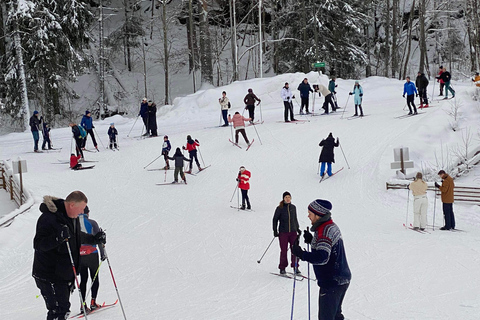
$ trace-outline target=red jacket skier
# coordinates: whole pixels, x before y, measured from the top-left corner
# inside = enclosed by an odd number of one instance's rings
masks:
[[[239,170],[238,177],[237,176],[238,186],[241,191],[242,195],[242,204],[241,209],[243,210],[247,209],[251,209],[251,207],[248,195],[248,191],[250,188],[249,180],[251,176],[250,172],[246,170],[244,166],[241,166]],[[245,208],[245,201],[247,205]]]

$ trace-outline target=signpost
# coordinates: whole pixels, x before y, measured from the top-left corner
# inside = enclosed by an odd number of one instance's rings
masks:
[[[394,162],[391,163],[391,169],[401,169],[400,171],[404,174],[406,174],[406,168],[414,168],[414,162],[409,160],[409,149],[407,148],[395,148],[394,151]]]
[[[326,64],[325,62],[314,62],[316,63],[312,63],[312,67],[315,68],[325,68]]]

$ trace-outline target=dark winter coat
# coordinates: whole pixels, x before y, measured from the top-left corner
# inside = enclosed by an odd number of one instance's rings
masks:
[[[443,72],[436,78],[441,80],[445,83],[449,82],[451,79],[451,74],[447,71]]]
[[[280,205],[276,208],[273,219],[273,231],[276,232],[278,226],[278,232],[280,233],[293,232],[297,232],[299,229],[299,224],[297,218],[296,207],[292,204],[286,204],[283,200]],[[279,227],[278,225],[279,222]]]
[[[162,149],[162,154],[168,154],[168,153],[171,149],[171,145],[169,140],[165,141],[164,141]]]
[[[169,157],[168,155],[168,159],[176,161],[175,162],[175,167],[184,167],[184,161],[190,162],[190,159],[186,158],[183,154],[177,154],[177,153],[172,156],[174,157]]]
[[[417,76],[415,83],[416,86],[419,90],[423,90],[427,88],[429,83],[428,79],[427,78],[424,73],[421,73],[421,75]]]
[[[44,122],[43,125],[42,129],[42,133],[44,138],[49,138],[49,133],[51,129],[51,128],[48,127],[48,123]]]
[[[302,81],[299,85],[297,89],[298,90],[300,91],[300,96],[303,98],[308,98],[309,96],[309,92],[313,92],[313,91],[309,83],[307,82],[306,84]]]
[[[81,135],[80,130],[77,125],[73,125],[75,126],[72,126],[72,132],[75,139],[83,139],[83,137]]]
[[[157,128],[156,116],[157,108],[155,103],[153,103],[149,106],[148,107],[148,117],[149,129],[152,130],[156,130]]]
[[[255,101],[261,102],[261,100],[253,93],[249,93],[245,96],[244,101],[244,103],[247,105],[254,105],[255,103]]]
[[[317,280],[318,286],[326,289],[350,283],[351,275],[347,260],[342,236],[340,230],[336,224],[331,220],[313,225],[311,229],[314,231],[313,238],[311,245],[311,252],[304,251],[301,260],[312,263]]]
[[[322,148],[322,150],[319,158],[319,162],[334,163],[334,147],[338,147],[339,145],[338,137],[336,142],[332,135],[329,135],[326,139],[322,140],[319,144]]]
[[[30,118],[29,123],[32,132],[37,131],[38,133],[40,126],[41,120],[35,115],[32,115]]]
[[[82,243],[94,244],[94,237],[88,234],[82,233],[79,220],[69,218],[66,212],[64,200],[49,196],[45,196],[43,202],[40,206],[41,215],[37,221],[36,232],[33,242],[34,252],[35,250],[32,274],[34,278],[45,280],[51,282],[72,282],[74,278],[73,270],[66,243],[58,240],[62,226],[66,225],[68,226],[71,237],[68,241],[71,251],[74,264],[78,271],[80,252],[80,247]]]
[[[111,138],[109,139],[115,138],[116,135],[118,135],[118,132],[116,128],[109,127],[111,128],[108,129],[108,133],[107,131],[109,137]]]
[[[139,115],[143,118],[149,117],[148,116],[148,104],[147,102],[143,102],[142,101],[140,110]]]
[[[93,123],[93,118],[86,115],[85,114],[82,118],[80,125],[86,129],[86,130],[90,130],[94,128]]]

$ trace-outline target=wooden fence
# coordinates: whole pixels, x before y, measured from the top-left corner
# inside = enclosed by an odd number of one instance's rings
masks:
[[[469,203],[480,204],[480,187],[454,186],[454,201],[459,202],[467,202]],[[386,186],[387,190],[390,189],[407,189],[410,182],[400,183],[388,183],[387,181]],[[439,189],[429,185],[428,190],[437,192],[437,194],[441,194],[440,193]]]
[[[0,187],[8,192],[10,196],[10,199],[14,201],[17,205],[19,207],[26,202],[26,195],[23,191],[21,193],[20,184],[14,177],[10,170],[7,168],[7,164],[3,162],[0,162]]]

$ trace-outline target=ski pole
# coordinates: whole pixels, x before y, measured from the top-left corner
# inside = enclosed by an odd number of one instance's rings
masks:
[[[410,189],[408,189],[407,199],[407,203],[406,218],[405,226],[407,229],[408,225],[408,217],[409,203],[409,199]]]
[[[102,145],[103,148],[106,149],[107,149],[103,143],[102,140],[98,134],[95,128],[92,129],[95,131],[95,135],[96,134],[98,139]]]
[[[343,119],[345,111],[346,111],[346,109],[350,96],[350,94],[349,94],[345,105],[344,109],[342,113],[341,119]]]
[[[258,132],[256,128],[256,126],[254,123],[253,126],[256,132],[257,136],[258,137],[261,144],[262,145],[263,145],[259,136]]]
[[[125,320],[127,319],[125,314],[123,306],[119,293],[115,280],[111,266],[108,255],[107,254],[105,247],[104,248],[104,253],[109,267],[112,278],[113,283],[116,290],[117,295],[118,299],[119,300],[123,315]]]
[[[236,191],[237,191],[239,185],[239,181],[236,186],[233,194],[232,195],[230,202],[232,202]]]
[[[67,237],[65,240],[67,247],[70,259],[72,266],[73,272],[75,277],[75,281],[79,295],[80,300],[85,319],[87,319],[87,315],[83,298],[82,297],[80,290],[80,286],[79,284],[76,270],[72,254],[68,239]]]
[[[127,137],[129,137],[131,132],[133,129],[138,119],[139,115],[138,114],[134,122],[134,123],[131,128],[128,134],[127,133]],[[143,129],[142,130],[143,132]]]
[[[339,142],[339,145],[341,149],[343,155],[347,164],[348,168],[349,170],[350,168],[350,166],[349,165],[346,157],[341,144]]]
[[[260,111],[260,120],[262,123],[263,119],[262,110],[261,106],[261,102],[258,103],[258,104]]]
[[[308,319],[310,320],[311,307],[310,302],[310,264],[311,263],[307,262],[307,266],[308,288]],[[307,251],[311,252],[310,251],[310,244],[307,244]],[[307,227],[307,232],[309,231],[309,227]]]
[[[230,125],[229,125],[231,129],[232,141],[234,141],[233,127],[233,123]]]
[[[298,268],[298,257],[295,257],[295,261],[294,276],[293,286],[292,295],[291,315],[291,320],[293,320],[294,304],[295,293],[296,283],[296,275]]]
[[[305,121],[309,122],[311,121],[306,119],[306,118],[307,114],[305,113],[300,115],[303,116],[306,120]],[[301,108],[301,106],[295,98],[294,100],[299,108],[300,110]]]
[[[85,296],[86,297],[88,296],[93,287],[93,283],[94,284],[99,272],[101,266],[103,262],[104,261],[100,261],[100,263],[97,269],[93,279],[92,280],[91,286],[90,287],[88,291]],[[86,300],[84,300],[84,304],[86,304]]]
[[[435,221],[436,205],[436,199],[437,191],[435,186],[434,193],[434,204],[433,219],[433,224],[432,222],[433,228],[433,232],[434,230],[435,225]]]
[[[220,113],[219,122],[219,128],[221,126],[222,118],[222,112]]]
[[[163,155],[160,155],[152,161],[143,168],[145,169],[146,168],[158,159]]]
[[[275,236],[274,236],[270,243],[263,254],[259,260],[257,260],[257,264],[258,262],[260,265],[261,261],[268,250],[275,239]]]
[[[200,148],[198,145],[198,151],[202,161],[204,167],[205,167],[205,163],[203,159],[203,157],[200,150]]]

